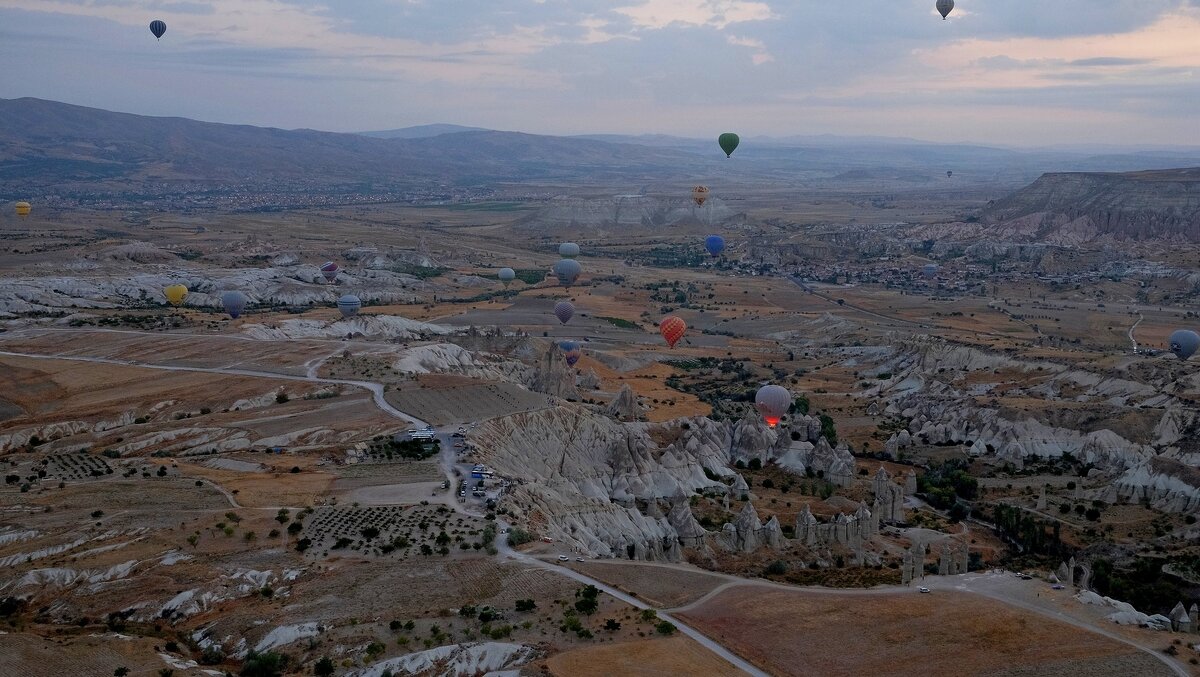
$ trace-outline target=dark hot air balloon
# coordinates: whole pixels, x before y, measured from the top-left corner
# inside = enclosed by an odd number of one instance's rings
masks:
[[[791,393],[786,389],[777,385],[767,385],[759,389],[755,398],[755,405],[766,423],[772,428],[776,427],[781,419],[790,409],[792,402]]]
[[[954,8],[955,4],[954,0],[937,0],[936,7],[944,21]]]
[[[719,146],[727,155],[727,157],[731,157],[731,155],[736,149],[740,142],[739,136],[734,133],[727,132],[720,135],[718,139]]]
[[[936,275],[939,269],[939,267],[935,264],[927,264],[922,267],[922,273],[925,278],[932,280]]]
[[[248,301],[247,297],[240,291],[226,291],[221,296],[222,305],[225,311],[234,319],[239,318],[245,309]]]
[[[705,241],[705,247],[712,257],[718,257],[723,251],[725,247],[725,242],[722,236],[718,235],[709,235]]]
[[[686,322],[677,316],[671,315],[664,318],[660,323],[660,333],[666,341],[669,347],[673,348],[682,338],[686,332],[687,328]]]
[[[346,294],[339,298],[337,302],[337,307],[344,318],[349,318],[357,315],[361,307],[361,301],[357,296],[350,294]]]
[[[560,284],[568,287],[575,283],[582,271],[581,265],[573,259],[564,258],[557,262],[553,267],[553,271]]]
[[[155,20],[150,23],[149,28],[153,35],[159,40],[166,33],[166,23],[160,20]]]
[[[1170,335],[1169,342],[1169,346],[1172,353],[1181,360],[1187,360],[1200,349],[1200,334],[1194,331],[1188,330],[1177,330]]]
[[[553,311],[555,316],[559,319],[560,323],[565,324],[573,317],[575,310],[574,305],[566,301],[561,301],[556,304]]]
[[[953,176],[953,172],[952,170],[948,170],[945,175],[949,178]]]

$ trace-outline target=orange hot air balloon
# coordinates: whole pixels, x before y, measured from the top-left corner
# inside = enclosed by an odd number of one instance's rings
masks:
[[[683,337],[687,329],[687,325],[682,319],[677,316],[672,315],[664,318],[660,324],[660,332],[670,347],[674,347]]]
[[[696,205],[702,207],[708,198],[709,190],[706,186],[698,185],[693,188],[692,198]]]

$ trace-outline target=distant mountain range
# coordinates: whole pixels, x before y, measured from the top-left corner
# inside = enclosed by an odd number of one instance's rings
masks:
[[[1200,165],[1200,149],[1175,152],[1114,152],[1098,155],[1065,150],[1032,151],[873,137],[835,137],[745,138],[731,161],[718,151],[715,141],[662,135],[635,136],[601,135],[563,137],[496,131],[440,124],[361,134],[266,128],[119,113],[43,100],[27,98],[0,101],[0,200],[53,195],[63,200],[148,201],[175,194],[264,195],[248,202],[259,204],[291,204],[291,195],[454,195],[464,192],[475,197],[501,184],[570,184],[638,191],[648,186],[669,187],[711,182],[770,184],[828,190],[954,190],[956,186],[981,185],[1016,188],[1049,171],[1120,171]],[[944,181],[947,169],[954,171],[954,182]]]

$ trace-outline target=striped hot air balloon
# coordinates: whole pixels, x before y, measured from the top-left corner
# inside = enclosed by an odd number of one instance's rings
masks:
[[[358,296],[347,294],[339,298],[337,302],[337,307],[344,318],[349,318],[357,315],[361,307],[361,302]]]
[[[332,261],[328,261],[320,266],[320,271],[327,281],[331,283],[335,281],[340,271],[340,266],[336,263]]]
[[[29,202],[21,201],[14,204],[16,216],[27,217],[31,212],[31,205]]]
[[[683,337],[687,329],[686,322],[677,316],[671,315],[664,318],[660,324],[660,333],[666,341],[669,347],[673,348]]]
[[[564,341],[559,344],[560,350],[562,350],[565,359],[568,365],[573,367],[582,356],[582,350],[580,344],[574,341]]]
[[[166,23],[161,20],[154,20],[149,25],[149,29],[156,38],[159,39],[166,33]]]

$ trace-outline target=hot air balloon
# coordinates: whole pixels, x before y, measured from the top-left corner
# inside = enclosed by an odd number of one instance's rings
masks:
[[[559,319],[560,323],[565,324],[573,317],[575,310],[574,306],[570,302],[564,301],[560,301],[555,306],[553,311],[555,316]]]
[[[945,175],[949,178],[953,176],[953,172],[952,170],[948,170]]]
[[[515,279],[516,275],[514,269],[506,267],[499,270],[497,276],[506,288]]]
[[[1182,360],[1187,360],[1200,349],[1200,334],[1194,331],[1188,330],[1177,330],[1170,335],[1169,342],[1170,350],[1177,357]]]
[[[687,329],[686,322],[677,316],[671,315],[664,318],[660,323],[660,333],[666,341],[669,347],[673,348],[683,337]]]
[[[348,318],[357,315],[361,307],[361,301],[357,296],[350,294],[346,294],[339,298],[337,302],[337,307],[344,318]]]
[[[740,142],[738,135],[734,133],[727,132],[721,134],[718,139],[719,146],[727,155],[727,157],[731,157],[731,155],[736,149]]]
[[[936,275],[939,269],[939,267],[935,264],[927,264],[923,266],[922,271],[923,276],[927,279],[933,279]]]
[[[557,262],[553,267],[553,272],[558,279],[560,284],[568,287],[575,283],[582,271],[581,265],[573,259],[568,259],[564,258]]]
[[[221,300],[224,310],[234,319],[238,319],[245,309],[248,301],[247,297],[241,291],[226,291],[221,296]]]
[[[692,198],[697,206],[703,206],[708,197],[709,189],[705,186],[694,186],[692,193]]]
[[[755,397],[755,406],[771,429],[776,427],[781,419],[789,410],[792,404],[792,396],[788,390],[778,385],[767,385],[759,389]]]
[[[954,0],[937,0],[936,7],[944,21],[954,8],[955,5]]]
[[[566,243],[562,243],[559,248],[559,253],[563,258],[574,259],[580,255],[580,248],[578,244],[571,242]]]
[[[564,357],[568,365],[573,367],[582,356],[581,346],[577,342],[571,341],[566,341],[559,344],[560,349],[563,351]]]
[[[712,257],[718,257],[723,251],[725,247],[725,242],[722,236],[718,235],[709,235],[705,241],[705,247]]]
[[[189,291],[185,285],[181,284],[173,284],[164,288],[163,292],[164,296],[171,305],[177,307],[183,303],[188,295]]]
[[[31,211],[31,204],[28,202],[23,201],[15,203],[15,211],[17,216],[25,217],[29,215]]]
[[[166,32],[166,23],[160,20],[153,20],[149,26],[150,30],[156,39],[160,39]]]
[[[340,266],[336,263],[332,261],[328,261],[320,266],[320,271],[328,282],[333,283],[336,279],[340,271]]]

